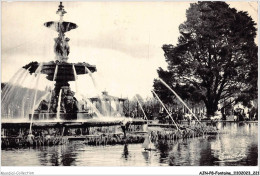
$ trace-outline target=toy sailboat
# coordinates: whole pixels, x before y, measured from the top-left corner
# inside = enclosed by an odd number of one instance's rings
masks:
[[[154,145],[151,141],[149,134],[148,137],[147,135],[142,146],[144,149],[144,150],[149,151],[151,151],[156,150]]]

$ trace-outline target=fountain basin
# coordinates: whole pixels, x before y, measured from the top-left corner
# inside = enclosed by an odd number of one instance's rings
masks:
[[[75,23],[63,21],[62,22],[54,21],[51,21],[44,23],[44,27],[45,26],[49,28],[58,32],[60,32],[64,33],[69,31],[73,29],[76,29],[78,27]]]
[[[64,81],[62,80],[71,81],[75,81],[75,77],[73,69],[73,64],[77,75],[87,74],[89,69],[92,73],[97,71],[95,65],[91,65],[87,63],[83,62],[84,63],[76,63],[56,62],[52,61],[50,62],[45,62],[42,64],[42,68],[38,71],[40,72],[47,75],[47,77],[46,78],[51,81]],[[31,74],[37,72],[38,66],[39,68],[40,63],[36,62],[31,62],[23,67],[23,68],[28,70]],[[58,66],[57,71],[57,75],[56,73],[55,80],[54,78],[53,80],[56,67],[57,66]]]
[[[117,126],[122,124],[122,123],[121,119],[116,119],[108,121],[104,120],[105,121],[98,121],[95,119],[86,119],[84,120],[38,120],[33,122],[33,127],[34,129],[41,128],[45,129],[53,127],[66,127],[75,128],[90,127],[94,127],[113,126]],[[16,122],[10,121],[3,121],[2,124],[2,128],[29,128],[30,125],[30,121],[20,121],[22,122],[14,121]],[[146,121],[145,120],[137,119],[139,120],[135,119],[136,120],[128,119],[130,120],[126,123],[130,123],[132,125],[142,125],[146,124]]]
[[[60,120],[75,120],[79,118],[80,117],[87,118],[91,118],[91,116],[89,114],[85,113],[60,113],[59,115]],[[33,120],[52,120],[57,119],[57,113],[34,113],[33,116]],[[29,119],[31,119],[32,115],[33,114],[29,114]]]

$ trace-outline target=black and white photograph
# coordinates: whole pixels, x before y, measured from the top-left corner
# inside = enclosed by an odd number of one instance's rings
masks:
[[[142,174],[160,174],[161,170],[173,175],[259,175],[258,144],[258,1],[75,1],[1,1],[1,175],[20,175],[55,174],[64,175],[74,173],[78,175],[89,174],[88,169],[107,174],[118,173],[126,174],[139,173],[133,167],[143,168]],[[32,169],[40,167],[41,172]],[[60,172],[51,172],[57,168]],[[24,168],[19,171],[17,166]],[[108,170],[101,170],[107,166]]]

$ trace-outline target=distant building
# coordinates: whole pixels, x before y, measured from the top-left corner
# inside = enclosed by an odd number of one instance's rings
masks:
[[[123,98],[121,98],[109,95],[107,91],[103,91],[102,94],[102,95],[90,98],[91,103],[97,108],[102,115],[107,116],[124,116],[124,104],[127,99]]]

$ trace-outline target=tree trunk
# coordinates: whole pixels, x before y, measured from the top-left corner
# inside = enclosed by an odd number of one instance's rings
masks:
[[[213,101],[207,101],[209,102],[205,102],[206,107],[207,111],[207,117],[214,116],[214,114],[216,111],[218,107],[217,108],[217,104],[213,103]]]

